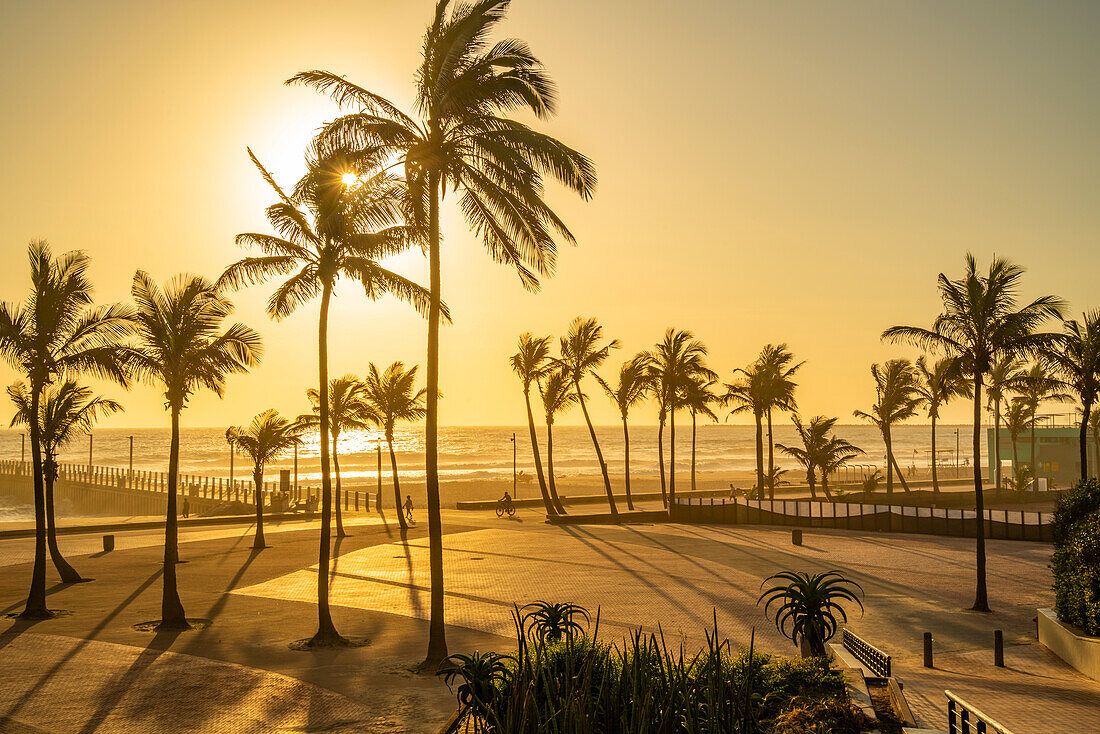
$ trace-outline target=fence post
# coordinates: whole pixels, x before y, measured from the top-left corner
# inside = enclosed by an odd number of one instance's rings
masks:
[[[1004,662],[1004,652],[1003,648],[1004,644],[1003,639],[1003,631],[998,629],[994,631],[994,665],[997,667],[1005,667]]]
[[[926,631],[923,636],[924,658],[924,667],[929,668],[934,668],[933,657],[933,640],[932,633]]]

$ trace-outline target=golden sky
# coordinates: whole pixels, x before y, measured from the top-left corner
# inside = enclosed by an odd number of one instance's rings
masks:
[[[878,333],[894,323],[927,323],[936,313],[935,275],[960,272],[968,248],[986,262],[995,250],[1028,266],[1027,295],[1056,291],[1078,310],[1097,306],[1100,216],[1100,3],[1082,2],[816,0],[790,1],[516,0],[503,33],[527,39],[561,88],[561,115],[541,126],[596,160],[601,185],[593,202],[553,196],[580,243],[561,252],[558,275],[534,296],[486,256],[452,209],[444,218],[443,288],[456,323],[442,332],[442,424],[519,424],[525,419],[519,385],[506,364],[519,332],[560,333],[575,315],[597,316],[625,346],[612,365],[656,341],[667,326],[692,329],[711,347],[712,365],[726,379],[769,341],[786,341],[806,363],[799,398],[803,413],[838,415],[844,423],[873,400],[869,363],[912,352],[880,344]],[[215,276],[236,256],[235,233],[265,229],[263,209],[272,199],[244,153],[250,145],[286,185],[297,178],[309,133],[336,110],[310,90],[281,86],[293,72],[328,68],[406,105],[431,0],[292,2],[0,2],[0,145],[1,298],[22,298],[27,280],[24,245],[43,236],[58,250],[85,249],[91,256],[99,301],[125,299],[136,266],[162,279],[184,270]],[[253,375],[233,378],[225,402],[203,394],[184,415],[185,426],[240,424],[270,406],[294,415],[305,410],[303,390],[315,382],[316,306],[275,325],[262,313],[271,285],[238,294],[239,319],[264,332],[267,356]],[[370,303],[345,283],[332,312],[330,373],[364,372],[369,361],[423,363],[425,325],[409,308],[391,301]],[[107,389],[128,408],[108,426],[164,425],[162,402],[152,389]],[[391,263],[399,271],[422,280],[427,269],[418,253]],[[618,416],[603,399],[594,399],[594,420],[613,424]],[[966,420],[968,408],[956,404],[944,418]],[[656,422],[648,407],[635,420]]]

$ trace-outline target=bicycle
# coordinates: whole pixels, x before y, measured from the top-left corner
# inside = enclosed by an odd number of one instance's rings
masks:
[[[497,501],[496,512],[497,518],[501,518],[506,514],[510,517],[514,516],[516,511],[515,507],[512,501],[505,501],[503,498]]]

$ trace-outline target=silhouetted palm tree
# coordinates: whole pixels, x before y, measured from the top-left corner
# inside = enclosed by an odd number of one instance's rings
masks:
[[[428,309],[429,294],[422,287],[382,267],[377,260],[404,251],[416,238],[415,229],[400,224],[405,194],[401,182],[386,174],[362,177],[353,186],[344,184],[344,174],[371,172],[376,161],[369,156],[315,156],[291,196],[286,193],[249,150],[251,158],[280,201],[266,209],[271,226],[283,236],[249,233],[236,236],[238,246],[259,248],[264,256],[244,258],[226,268],[218,284],[236,288],[267,281],[279,275],[292,275],[271,295],[266,308],[271,319],[281,320],[320,295],[318,331],[318,375],[320,435],[329,436],[328,319],[331,298],[339,278],[358,281],[367,297],[374,300],[388,293],[413,304],[422,314]],[[318,631],[308,643],[312,646],[347,645],[332,623],[328,595],[331,554],[332,488],[329,443],[323,439],[320,443],[322,490],[322,513],[318,573]]]
[[[122,410],[122,406],[113,400],[93,395],[91,388],[79,385],[72,379],[45,390],[39,413],[39,433],[43,458],[47,543],[51,559],[63,583],[77,583],[85,580],[64,558],[57,544],[54,496],[54,484],[58,475],[57,452],[81,435],[89,433],[98,419]],[[23,382],[18,382],[6,389],[17,409],[10,426],[29,425],[33,419],[32,396]]]
[[[514,110],[527,111],[542,119],[555,113],[556,89],[543,67],[523,41],[510,38],[489,46],[489,37],[506,12],[510,0],[482,0],[473,4],[440,0],[424,38],[421,66],[416,76],[416,120],[384,98],[327,71],[302,72],[289,80],[329,94],[337,103],[358,110],[325,126],[318,139],[326,148],[363,150],[404,165],[410,188],[411,209],[416,223],[427,229],[431,300],[428,324],[427,383],[428,393],[425,438],[432,604],[428,652],[423,668],[434,670],[447,656],[443,615],[442,547],[437,456],[437,402],[439,389],[440,245],[439,209],[445,189],[457,190],[461,211],[494,260],[515,268],[525,288],[536,290],[539,277],[552,274],[556,255],[555,235],[573,243],[572,234],[544,200],[544,176],[553,177],[588,200],[597,182],[589,159],[548,136],[506,116]]]
[[[838,419],[821,416],[812,417],[807,425],[803,423],[797,414],[792,417],[792,421],[802,442],[803,446],[789,446],[782,444],[776,444],[779,449],[793,458],[806,469],[807,482],[813,498],[816,498],[816,487],[817,471],[821,471],[822,488],[826,496],[831,499],[831,494],[828,488],[828,476],[863,451],[844,439],[830,435]]]
[[[1010,435],[1013,458],[1012,462],[1014,487],[1018,490],[1023,489],[1017,478],[1019,472],[1018,445],[1019,437],[1026,431],[1030,430],[1035,422],[1028,405],[1019,399],[1014,399],[1009,403],[1004,415],[1005,426]]]
[[[1015,389],[1019,394],[1019,398],[1027,408],[1031,417],[1030,459],[1028,466],[1032,489],[1038,489],[1039,469],[1037,462],[1037,442],[1036,430],[1039,420],[1038,411],[1045,401],[1066,402],[1070,400],[1070,395],[1063,391],[1064,386],[1041,362],[1032,365],[1020,375],[1015,384]]]
[[[573,385],[560,370],[555,370],[546,376],[539,386],[547,429],[547,475],[550,493],[556,506],[561,506],[561,502],[556,489],[556,483],[553,465],[553,427],[555,416],[564,412],[581,401],[578,394],[573,391]]]
[[[994,434],[995,472],[995,486],[998,491],[1002,488],[1003,480],[1000,459],[1000,430],[1002,422],[1002,407],[1007,407],[1009,400],[1009,392],[1017,383],[1021,373],[1022,361],[1010,357],[998,360],[991,367],[987,377],[986,384],[989,407],[993,412],[995,430]]]
[[[1081,404],[1082,417],[1079,429],[1079,448],[1082,480],[1088,479],[1088,424],[1100,390],[1100,309],[1083,314],[1083,321],[1069,320],[1064,322],[1062,335],[1058,343],[1043,353],[1043,359],[1066,390],[1074,395]]]
[[[617,511],[607,468],[594,428],[587,410],[581,386],[581,382],[585,376],[592,374],[607,360],[611,349],[619,348],[619,340],[612,340],[603,346],[599,345],[603,338],[601,325],[593,318],[576,317],[571,323],[566,335],[560,338],[560,357],[556,362],[567,380],[574,388],[594,446],[601,471],[611,514],[617,520]]]
[[[220,397],[224,394],[227,375],[242,373],[258,363],[262,350],[260,336],[248,327],[236,322],[221,331],[234,306],[213,284],[200,276],[180,275],[172,278],[163,289],[144,271],[136,271],[131,290],[136,307],[135,322],[136,336],[126,360],[134,375],[148,383],[163,387],[165,403],[171,415],[171,432],[168,477],[162,608],[159,630],[189,629],[177,587],[176,566],[178,559],[177,484],[179,459],[180,415],[194,393],[205,387]]]
[[[692,379],[697,377],[709,380],[715,380],[717,375],[704,364],[708,348],[689,331],[669,328],[652,352],[653,362],[650,369],[661,412],[662,421],[658,431],[659,459],[662,470],[662,493],[666,506],[675,502],[675,412],[682,406],[682,393]],[[667,417],[670,429],[668,490],[666,498],[663,476],[663,417]]]
[[[518,352],[510,357],[511,368],[521,379],[537,479],[547,514],[552,515],[564,512],[564,508],[556,506],[550,495],[543,470],[530,398],[531,385],[542,379],[552,367],[550,356],[551,337],[535,337],[529,332],[525,332],[518,338]]]
[[[31,271],[31,289],[23,304],[0,304],[0,353],[28,382],[30,415],[40,415],[43,390],[57,379],[85,374],[108,379],[126,386],[130,377],[125,364],[125,350],[119,345],[132,329],[130,309],[120,305],[92,308],[92,287],[87,275],[89,260],[83,252],[69,252],[55,258],[45,241],[32,241],[28,248]],[[46,605],[46,571],[47,527],[41,434],[38,421],[32,421],[29,428],[32,458],[35,517],[35,557],[27,603],[20,617],[26,619],[44,619],[52,616]]]
[[[770,491],[774,491],[770,478],[775,475],[774,454],[773,411],[796,412],[797,406],[794,395],[797,384],[791,379],[806,362],[792,363],[794,359],[785,342],[778,345],[767,344],[762,350],[758,359],[767,376],[765,392],[765,411],[768,433],[768,471],[765,477]]]
[[[680,400],[683,407],[689,411],[692,421],[691,444],[691,490],[696,491],[696,448],[697,416],[702,415],[716,422],[718,418],[711,406],[720,402],[721,398],[713,392],[716,381],[697,375],[693,375],[682,389]]]
[[[254,496],[256,519],[256,530],[253,549],[259,550],[267,547],[265,542],[263,520],[263,475],[267,465],[302,443],[302,435],[309,427],[301,421],[291,421],[283,417],[273,408],[256,415],[247,427],[234,426],[230,428],[228,434],[234,447],[239,449],[253,461]]]
[[[401,529],[407,529],[407,524],[401,509],[399,475],[393,443],[396,422],[420,421],[426,414],[425,401],[427,393],[426,388],[416,390],[417,365],[406,370],[403,362],[397,360],[380,373],[377,366],[371,362],[364,382],[366,403],[374,418],[384,431],[390,454],[395,504]]]
[[[885,443],[887,468],[886,466],[887,494],[893,494],[893,474],[895,470],[905,492],[910,491],[901,469],[898,465],[893,453],[891,428],[893,424],[903,421],[915,415],[920,401],[917,390],[917,377],[912,363],[904,358],[886,361],[883,365],[873,364],[870,370],[876,385],[876,401],[869,413],[861,410],[853,411],[854,416],[868,421],[878,427]]]
[[[627,417],[632,407],[645,400],[653,386],[649,370],[653,359],[648,352],[639,352],[619,366],[619,379],[613,386],[596,374],[596,380],[614,404],[623,420],[623,452],[624,466],[623,479],[626,486],[626,505],[629,510],[634,510],[634,499],[630,493],[630,429],[627,423]]]
[[[944,310],[934,321],[931,329],[907,326],[892,327],[884,332],[883,339],[913,343],[929,351],[938,351],[959,359],[963,372],[972,378],[974,480],[977,517],[984,517],[981,463],[981,417],[983,378],[998,360],[1032,354],[1052,344],[1055,336],[1035,332],[1048,319],[1061,317],[1064,302],[1054,296],[1042,296],[1018,309],[1017,296],[1023,269],[1002,258],[994,258],[986,275],[979,273],[974,255],[968,253],[964,277],[954,280],[941,273],[937,281]],[[986,581],[986,564],[983,522],[976,522],[976,594],[974,611],[989,611]]]
[[[338,444],[340,435],[346,430],[364,429],[370,426],[369,416],[364,416],[363,405],[365,394],[363,383],[355,376],[349,374],[329,381],[328,399],[329,403],[329,434],[327,438],[321,434],[321,443],[327,440],[331,442],[331,455],[333,472],[335,479],[335,513],[337,532],[337,537],[347,537],[342,522],[341,500],[344,499],[338,455]],[[316,430],[320,430],[320,404],[321,396],[316,388],[308,388],[305,393],[311,404],[313,413],[299,416],[298,421]]]
[[[1098,475],[1100,475],[1100,411],[1095,411],[1090,417],[1088,424],[1092,436],[1097,458],[1096,466]]]
[[[726,391],[723,397],[723,403],[728,406],[732,406],[729,416],[744,412],[752,412],[755,428],[755,449],[757,473],[756,487],[757,497],[762,497],[764,488],[768,486],[765,477],[763,445],[763,419],[770,401],[768,387],[770,378],[767,368],[758,361],[743,369],[735,369],[733,374],[742,376],[725,385]],[[774,486],[768,489],[770,498],[774,500]]]
[[[970,397],[970,389],[956,359],[950,358],[942,358],[933,363],[930,368],[926,356],[920,356],[916,362],[917,380],[915,390],[919,398],[919,404],[925,407],[931,422],[931,471],[933,492],[937,494],[940,490],[938,475],[936,443],[936,423],[939,416],[940,408],[956,397]]]

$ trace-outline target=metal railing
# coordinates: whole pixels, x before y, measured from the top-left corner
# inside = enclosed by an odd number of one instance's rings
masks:
[[[948,701],[948,734],[1012,734],[1008,729],[949,691],[944,691]]]
[[[873,673],[880,678],[891,678],[891,657],[871,644],[845,628],[842,632],[842,643],[845,648]]]

